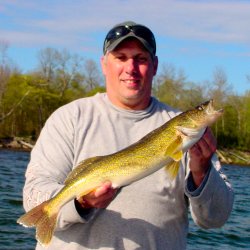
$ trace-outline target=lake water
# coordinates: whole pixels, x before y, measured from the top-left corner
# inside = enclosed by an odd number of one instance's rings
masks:
[[[235,192],[235,201],[233,211],[227,223],[221,229],[203,230],[194,225],[193,221],[190,218],[190,231],[188,237],[188,250],[213,250],[220,249],[231,250],[250,249],[250,167],[230,166],[225,165],[223,170],[232,184]],[[23,214],[22,201],[22,190],[24,182],[24,174],[30,156],[28,152],[20,152],[4,150],[0,150],[0,250],[25,250],[34,249],[36,242],[34,238],[34,229],[28,229],[16,224],[17,217]]]

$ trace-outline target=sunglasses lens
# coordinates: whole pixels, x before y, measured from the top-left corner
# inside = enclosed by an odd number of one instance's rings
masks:
[[[148,42],[151,46],[151,47],[155,48],[156,44],[155,46],[155,39],[153,34],[150,30],[145,27],[139,26],[134,26],[132,29],[135,35],[142,38]]]
[[[154,54],[156,49],[155,39],[153,33],[147,28],[143,26],[139,25],[135,25],[133,26],[120,26],[116,27],[109,32],[106,37],[104,45],[105,44],[112,44],[113,42],[114,41],[126,35],[131,32],[135,34],[134,35],[143,39],[152,47]]]
[[[130,30],[123,26],[119,26],[119,27],[112,29],[108,34],[106,38],[106,41],[110,41],[115,40],[126,35],[130,32]]]

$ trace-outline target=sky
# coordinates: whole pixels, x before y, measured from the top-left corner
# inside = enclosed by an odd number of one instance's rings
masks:
[[[213,80],[213,76],[216,69],[222,70],[227,77],[227,81],[235,94],[241,95],[250,89],[250,67],[250,0],[135,0],[22,0],[0,0],[0,44],[8,44],[8,56],[24,73],[34,70],[38,65],[38,52],[45,48],[66,49],[81,56],[86,59],[94,59],[98,64],[102,54],[103,41],[107,32],[116,24],[129,20],[146,25],[154,32],[157,44],[157,54],[159,58],[159,72],[163,65],[171,65],[185,73],[187,80],[199,84]]]

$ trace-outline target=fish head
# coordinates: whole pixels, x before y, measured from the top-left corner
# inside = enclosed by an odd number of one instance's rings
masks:
[[[187,129],[194,130],[200,130],[209,126],[216,122],[217,119],[222,116],[223,112],[223,109],[216,110],[214,107],[213,100],[209,100],[209,101],[203,103],[191,110],[189,110],[180,114],[180,118],[177,118],[177,122],[178,126],[183,127]]]
[[[214,123],[215,123],[218,118],[222,116],[223,112],[223,110],[222,109],[216,110],[214,107],[213,100],[211,100],[201,104],[193,109],[185,112],[181,114],[182,119],[179,119],[180,123],[177,127],[176,127],[179,132],[181,132],[183,139],[182,149],[185,151],[193,145],[201,138],[205,131],[208,126],[210,126]]]
[[[206,128],[204,127],[210,126],[217,121],[218,118],[222,116],[223,112],[223,109],[218,109],[217,111],[214,107],[214,103],[212,99],[199,105],[188,114],[189,118],[193,121],[194,124],[193,125],[198,128]]]

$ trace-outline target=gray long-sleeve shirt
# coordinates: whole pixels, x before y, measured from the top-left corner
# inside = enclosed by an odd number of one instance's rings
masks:
[[[106,209],[95,209],[85,219],[77,212],[73,200],[66,204],[60,211],[56,231],[51,243],[47,249],[73,250],[80,249],[144,249],[185,249],[188,229],[188,208],[190,203],[192,216],[196,224],[204,228],[219,227],[225,223],[231,211],[233,202],[233,193],[225,176],[220,171],[220,165],[214,161],[207,176],[199,189],[192,192],[192,180],[189,175],[188,158],[183,159],[176,179],[171,182],[168,178],[165,170],[161,169],[153,174],[141,180],[123,188],[116,197]],[[89,157],[111,154],[128,146],[140,139],[149,132],[158,127],[176,115],[177,111],[153,98],[147,110],[137,111],[123,110],[113,105],[109,100],[106,94],[98,94],[93,97],[79,99],[56,110],[47,121],[31,154],[31,159],[26,172],[26,182],[24,188],[24,208],[28,210],[55,195],[63,186],[65,178],[76,164]],[[36,249],[45,249],[38,244]]]

